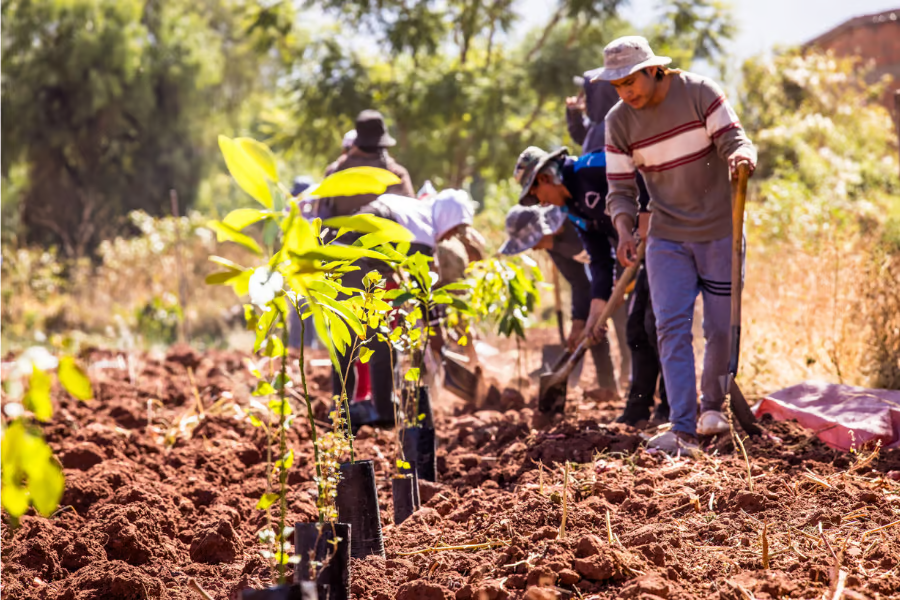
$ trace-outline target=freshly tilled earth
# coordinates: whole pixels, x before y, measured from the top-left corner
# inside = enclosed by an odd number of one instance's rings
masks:
[[[900,598],[900,484],[893,479],[900,465],[897,451],[836,453],[793,424],[767,423],[768,439],[746,441],[747,462],[728,436],[707,441],[705,454],[695,460],[648,453],[639,430],[611,423],[622,404],[615,396],[571,390],[567,415],[549,421],[534,414],[535,388],[520,380],[521,388],[501,391],[476,410],[445,395],[437,400],[439,483],[422,485],[423,507],[399,527],[392,523],[390,480],[395,444],[392,432],[363,428],[356,442],[357,456],[375,460],[387,557],[352,562],[352,593],[359,599],[481,600],[575,598],[695,599],[831,598],[838,586],[847,599]],[[198,352],[180,346],[161,359],[135,355],[128,370],[91,370],[96,400],[83,404],[54,389],[55,416],[44,432],[66,471],[66,491],[59,511],[49,519],[28,515],[14,531],[4,514],[2,529],[2,593],[7,598],[81,600],[107,598],[198,598],[187,584],[192,576],[216,599],[236,598],[241,588],[267,586],[275,575],[256,538],[267,517],[254,506],[266,487],[266,437],[244,414],[254,382],[240,353]],[[315,520],[315,489],[307,423],[297,418],[289,436],[297,457],[289,476],[289,522]],[[327,421],[330,379],[327,368],[308,369],[318,420]],[[115,355],[96,350],[83,357],[91,364]],[[196,410],[195,389],[205,409],[202,420],[187,419]],[[763,567],[765,540],[768,568]]]

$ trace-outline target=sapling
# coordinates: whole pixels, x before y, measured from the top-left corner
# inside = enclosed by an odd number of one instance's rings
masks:
[[[52,377],[46,372],[55,368],[58,381],[69,394],[82,401],[92,400],[93,394],[88,376],[71,356],[64,356],[58,360],[42,347],[33,347],[25,351],[15,362],[10,377],[2,384],[8,400],[4,407],[2,422],[2,451],[0,457],[2,464],[2,506],[9,514],[13,527],[17,527],[19,519],[32,505],[41,516],[49,517],[56,511],[64,491],[65,479],[58,461],[43,438],[39,423],[50,421],[53,415],[53,407],[51,399]]]
[[[291,384],[287,367],[287,317],[290,304],[301,318],[301,324],[310,319],[336,367],[338,353],[343,354],[351,344],[350,331],[363,338],[365,329],[349,303],[337,299],[338,292],[356,291],[341,285],[341,274],[357,268],[351,264],[359,258],[390,259],[386,254],[373,249],[388,239],[411,239],[411,233],[394,223],[374,216],[343,217],[323,222],[316,218],[312,222],[301,216],[297,202],[312,196],[339,196],[370,193],[379,194],[400,179],[385,170],[364,167],[332,174],[303,198],[293,199],[278,179],[275,159],[267,146],[249,138],[231,139],[220,135],[219,144],[229,170],[238,185],[262,205],[264,209],[244,208],[233,211],[222,220],[207,224],[217,235],[218,242],[235,242],[256,255],[266,257],[263,264],[250,269],[215,255],[210,260],[226,270],[207,276],[207,283],[230,285],[239,296],[249,296],[252,303],[245,305],[246,320],[256,335],[253,349],[279,364],[278,374],[270,372],[271,381],[261,380],[254,395],[271,398],[266,407],[277,419],[278,454],[269,474],[278,474],[277,491],[271,484],[256,506],[265,511],[277,501],[279,508],[278,531],[263,530],[261,541],[279,543],[273,557],[279,566],[279,579],[284,582],[285,566],[291,560],[287,539],[292,528],[285,527],[287,470],[293,465],[293,450],[287,446],[286,435],[295,417],[286,392]],[[349,426],[338,409],[333,415],[334,431],[319,438],[305,379],[304,355],[301,349],[300,370],[315,461],[320,523],[336,519],[332,494],[337,481],[337,462],[347,449],[353,457]],[[349,230],[366,234],[350,247],[323,241],[323,226],[338,228],[338,236]],[[264,245],[243,230],[259,222],[264,227]],[[267,430],[268,448],[272,448],[271,420]],[[262,423],[258,416],[253,425]]]

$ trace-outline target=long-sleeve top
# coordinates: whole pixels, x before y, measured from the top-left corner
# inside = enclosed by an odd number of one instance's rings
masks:
[[[600,69],[585,72],[584,77],[585,111],[567,107],[566,115],[568,132],[573,141],[582,147],[582,153],[603,152],[605,145],[605,129],[604,120],[608,112],[619,100],[618,94],[613,86],[609,82],[603,81],[592,82],[591,79],[598,73]]]
[[[607,199],[608,215],[614,220],[623,213],[635,218],[638,211],[638,189],[635,179],[636,169],[643,175],[650,197],[650,209],[653,214],[649,235],[673,241],[711,241],[727,237],[731,232],[731,194],[727,158],[739,148],[755,149],[742,128],[735,112],[716,83],[702,76],[680,71],[673,74],[669,90],[662,102],[654,107],[637,110],[620,101],[606,116],[607,175],[609,183]]]
[[[567,219],[563,226],[562,231],[554,236],[553,245],[548,251],[549,256],[562,276],[569,284],[572,291],[571,298],[571,320],[587,320],[590,310],[591,298],[590,291],[590,281],[584,264],[574,257],[583,252],[583,246],[574,224]]]
[[[376,153],[368,153],[354,147],[348,153],[329,165],[326,169],[326,176],[353,167],[369,166],[385,169],[395,174],[401,179],[400,183],[388,187],[385,193],[395,194],[415,198],[415,192],[408,171],[384,150]],[[362,194],[360,195],[321,199],[320,204],[323,216],[341,216],[354,214],[362,207],[377,199],[377,194]]]

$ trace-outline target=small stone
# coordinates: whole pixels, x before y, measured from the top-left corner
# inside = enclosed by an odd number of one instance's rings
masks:
[[[559,583],[563,585],[567,585],[571,586],[579,582],[581,579],[580,575],[572,569],[564,569],[558,572],[559,579]]]
[[[603,581],[612,578],[616,571],[615,566],[610,558],[604,554],[597,554],[584,559],[576,559],[573,563],[574,568],[583,578],[599,581]]]
[[[533,569],[528,573],[527,580],[527,587],[545,587],[555,585],[557,578],[557,573],[546,566],[540,566]]]
[[[531,540],[535,542],[547,539],[555,539],[558,535],[558,529],[551,526],[545,526],[535,531],[532,535]]]
[[[581,538],[578,542],[576,548],[576,556],[582,558],[589,557],[600,553],[603,546],[602,542],[597,536],[589,534]]]
[[[552,588],[534,587],[528,589],[523,597],[523,600],[557,600],[561,597],[558,591]]]
[[[619,597],[624,599],[631,598],[635,598],[647,594],[667,600],[669,593],[669,585],[661,576],[652,574],[639,577],[633,581],[619,593]]]

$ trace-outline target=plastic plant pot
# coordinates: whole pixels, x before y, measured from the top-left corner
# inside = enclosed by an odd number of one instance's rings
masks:
[[[392,477],[392,493],[394,521],[395,525],[400,525],[416,510],[414,489],[417,483],[417,479],[411,474]]]
[[[289,585],[284,585],[260,590],[246,589],[240,592],[240,600],[318,600],[316,586],[310,582],[302,582]]]
[[[418,473],[416,469],[412,469],[411,471],[414,482],[413,485],[413,493],[414,511],[421,508],[420,494]]]
[[[315,585],[318,595],[318,600],[348,600],[350,585],[350,548],[352,536],[351,526],[344,523],[296,523],[295,528],[295,550],[300,559],[295,571],[295,582],[310,582],[312,573],[315,572]]]
[[[340,522],[350,524],[352,533],[350,549],[352,558],[362,559],[370,555],[385,556],[382,534],[380,511],[377,494],[374,466],[371,460],[340,464],[340,479],[338,483],[336,503]]]
[[[436,438],[430,392],[426,385],[419,388],[416,425],[405,429],[403,441],[404,454],[409,462],[415,466],[419,480],[436,482]]]

